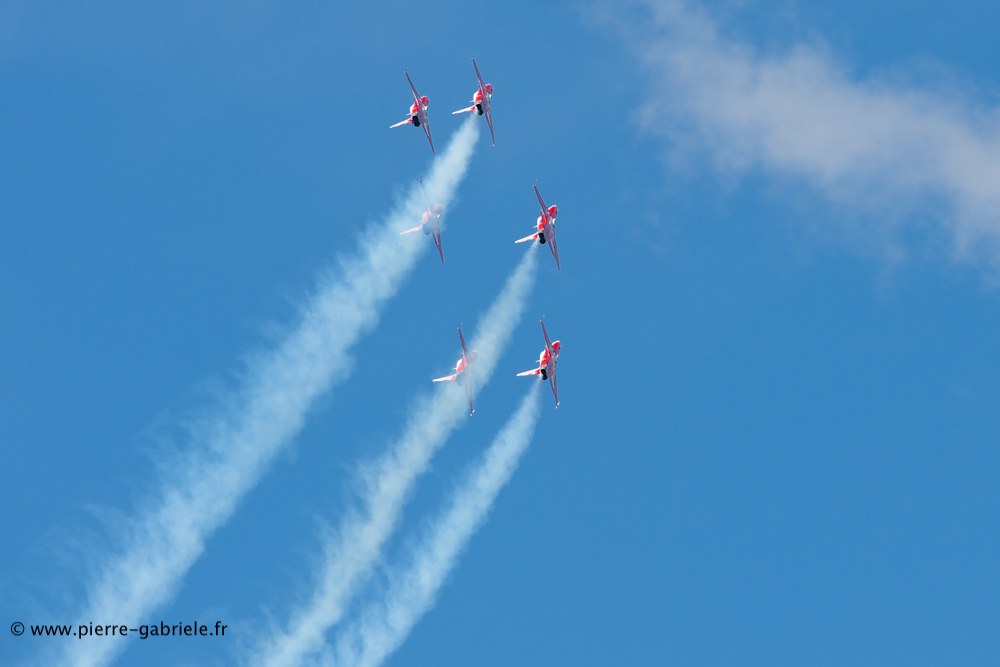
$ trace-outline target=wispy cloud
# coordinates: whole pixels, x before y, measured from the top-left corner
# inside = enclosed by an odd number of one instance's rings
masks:
[[[985,262],[996,270],[1000,265],[1000,110],[995,104],[979,100],[955,85],[903,83],[898,75],[860,76],[820,42],[789,44],[783,51],[765,50],[725,34],[725,27],[702,6],[686,0],[653,0],[638,4],[640,17],[613,12],[606,15],[624,34],[651,77],[650,92],[640,114],[646,129],[665,138],[686,158],[702,154],[722,171],[762,170],[799,180],[840,204],[873,217],[928,220],[946,236],[957,258]]]
[[[326,539],[322,569],[317,575],[313,596],[293,612],[285,628],[274,632],[252,655],[252,664],[273,667],[288,667],[301,664],[303,658],[322,647],[326,632],[343,617],[351,597],[367,579],[380,556],[383,544],[393,532],[409,492],[416,478],[423,473],[433,455],[469,415],[464,389],[448,382],[431,396],[418,399],[411,408],[404,433],[396,444],[379,460],[362,472],[362,509],[347,515],[336,533]],[[527,297],[534,283],[537,261],[537,244],[532,244],[482,319],[470,344],[477,357],[471,368],[477,390],[489,381],[501,353],[523,313]]]
[[[447,509],[432,525],[431,530],[412,553],[407,564],[391,572],[384,597],[368,604],[354,621],[340,634],[332,651],[333,664],[357,667],[372,667],[379,664],[402,644],[419,618],[433,606],[439,590],[471,537],[486,518],[498,494],[514,473],[521,457],[531,440],[539,414],[539,382],[535,382],[519,407],[493,441],[483,458],[454,493]]]
[[[395,293],[427,244],[398,235],[399,229],[420,216],[425,206],[419,188],[413,188],[405,202],[392,210],[383,221],[365,234],[358,253],[346,259],[304,306],[297,325],[274,351],[256,356],[246,369],[241,383],[221,411],[193,427],[184,454],[164,467],[164,476],[153,496],[126,526],[118,553],[99,558],[98,570],[87,588],[88,602],[76,619],[137,625],[148,622],[150,612],[166,602],[203,551],[205,539],[231,516],[242,497],[257,483],[278,452],[299,432],[309,408],[321,393],[348,376],[352,363],[350,350],[360,336],[376,327],[381,306]],[[478,134],[477,124],[463,123],[444,154],[436,160],[425,181],[430,195],[443,203],[449,202],[466,173]],[[126,644],[99,639],[68,642],[60,664],[88,666],[107,664]]]

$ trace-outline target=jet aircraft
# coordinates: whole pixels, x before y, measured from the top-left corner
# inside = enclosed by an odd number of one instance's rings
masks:
[[[390,125],[390,129],[408,124],[423,128],[428,139],[432,153],[436,155],[429,126],[427,112],[429,105],[429,98],[426,96],[420,96],[417,91],[406,69],[404,73],[411,88],[414,100],[410,107],[410,114],[408,118],[392,125]]]
[[[495,148],[495,141],[493,121],[491,111],[491,103],[493,91],[493,87],[491,83],[484,83],[483,79],[477,65],[474,56],[472,60],[478,81],[478,87],[472,98],[472,105],[452,112],[453,115],[475,111],[479,116],[485,116],[490,131],[492,144]]]
[[[427,206],[422,218],[421,224],[409,229],[400,232],[401,235],[422,231],[425,234],[430,235],[438,251],[442,264],[444,261],[443,248],[441,238],[441,220],[443,212],[443,206],[439,204],[432,205],[420,178],[419,181]]]
[[[458,327],[458,333],[462,349],[462,355],[456,364],[455,369],[455,373],[447,376],[433,379],[433,382],[456,381],[461,382],[465,386],[471,416],[475,411],[473,395],[473,379],[471,373],[471,362],[475,359],[474,355],[469,353],[462,331],[461,324]]]
[[[561,270],[555,235],[555,227],[558,210],[556,205],[546,207],[536,183],[534,188],[540,207],[540,214],[537,219],[536,224],[536,231],[532,234],[515,241],[515,243],[520,243],[530,241],[537,239],[542,244],[548,243],[557,266],[557,270]]]
[[[561,348],[561,344],[559,340],[551,342],[545,326],[543,317],[540,321],[545,343],[545,347],[540,354],[537,368],[518,373],[517,376],[526,376],[537,375],[542,380],[548,380],[550,384],[555,400],[556,408],[560,405],[558,397],[558,388],[556,374],[557,363]]]

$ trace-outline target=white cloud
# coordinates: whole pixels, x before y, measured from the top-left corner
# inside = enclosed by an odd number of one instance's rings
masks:
[[[1000,263],[1000,110],[953,87],[900,83],[897,76],[858,76],[820,43],[797,43],[777,52],[726,36],[723,26],[703,8],[684,0],[664,0],[640,5],[644,19],[614,17],[651,78],[650,93],[639,114],[646,129],[665,138],[686,158],[699,153],[724,173],[760,169],[810,186],[833,201],[876,219],[881,216],[929,220],[949,238],[956,258],[984,262],[996,271]]]

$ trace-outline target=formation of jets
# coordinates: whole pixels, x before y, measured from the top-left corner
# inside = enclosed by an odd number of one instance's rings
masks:
[[[558,209],[556,205],[546,206],[536,182],[533,187],[541,211],[535,222],[535,232],[514,242],[523,243],[537,240],[541,245],[548,245],[556,264],[557,272],[561,270],[555,231]],[[540,380],[549,382],[557,409],[559,404],[556,370],[561,347],[560,340],[550,341],[543,317],[540,321],[545,345],[540,354],[537,367],[517,374],[517,376],[537,376]],[[474,113],[485,118],[494,148],[495,138],[492,111],[493,85],[484,81],[474,57],[472,61],[478,84],[472,97],[470,106],[453,111],[452,115]],[[463,385],[466,391],[470,415],[475,413],[472,367],[476,354],[469,353],[460,324],[458,333],[463,355],[457,362],[453,374],[433,379],[433,382],[457,382]],[[433,155],[436,155],[428,119],[429,97],[420,95],[407,70],[403,70],[414,97],[407,118],[390,126],[391,129],[409,124],[424,130]],[[441,204],[432,205],[421,180],[420,184],[427,205],[420,224],[399,233],[408,234],[420,231],[431,237],[438,251],[442,264],[444,255],[441,237],[441,220],[444,210]]]
[[[491,106],[493,90],[492,84],[484,82],[474,57],[472,60],[478,82],[478,86],[473,95],[470,106],[454,111],[451,115],[473,112],[485,117],[490,131],[492,144],[495,148],[495,140]],[[394,124],[390,125],[390,129],[406,125],[412,125],[418,128],[423,128],[428,140],[432,154],[436,155],[428,120],[429,96],[420,96],[407,70],[403,70],[414,97],[407,118]]]

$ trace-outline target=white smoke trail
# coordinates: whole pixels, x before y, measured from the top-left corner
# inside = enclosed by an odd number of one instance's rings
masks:
[[[363,475],[363,511],[348,515],[335,535],[326,539],[322,572],[318,574],[313,597],[292,613],[285,630],[278,631],[253,653],[249,660],[255,665],[274,667],[299,665],[304,657],[322,646],[325,633],[343,617],[348,602],[356,590],[369,576],[385,542],[392,533],[413,482],[426,468],[433,455],[467,416],[467,404],[464,390],[449,382],[430,398],[419,398],[410,412],[406,428],[398,443]],[[481,321],[477,332],[470,342],[477,359],[471,367],[477,389],[485,386],[494,370],[501,351],[508,341],[517,322],[521,319],[527,295],[533,284],[537,261],[537,245],[533,243]]]
[[[370,603],[357,620],[342,632],[333,650],[333,663],[339,666],[372,667],[379,664],[400,646],[421,616],[433,606],[438,592],[468,541],[485,519],[500,491],[512,476],[533,435],[539,412],[539,388],[542,382],[535,382],[515,413],[496,437],[479,464],[454,493],[448,509],[434,524],[433,529],[411,556],[409,564],[392,574],[383,600]]]
[[[203,551],[205,539],[231,516],[241,498],[257,483],[280,449],[300,431],[307,411],[319,394],[348,376],[352,362],[349,351],[361,335],[376,327],[381,305],[393,295],[428,244],[398,234],[400,228],[419,218],[425,206],[419,189],[412,189],[405,204],[394,209],[381,224],[368,231],[356,256],[343,261],[337,276],[329,279],[303,308],[298,325],[273,352],[257,357],[248,367],[228,409],[192,430],[189,453],[168,467],[156,494],[128,525],[119,551],[102,564],[88,587],[86,608],[75,618],[85,621],[125,623],[132,627],[149,622],[149,613],[166,602]],[[435,161],[425,183],[433,200],[448,204],[467,170],[479,129],[472,121],[463,124],[443,155]],[[87,667],[108,663],[127,643],[98,638],[68,643],[60,663]]]

